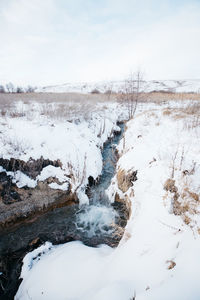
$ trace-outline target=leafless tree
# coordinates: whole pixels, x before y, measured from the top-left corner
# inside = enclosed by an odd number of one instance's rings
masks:
[[[5,93],[5,89],[3,85],[0,85],[0,93]]]
[[[23,89],[22,88],[18,86],[16,89],[16,93],[23,93]]]
[[[34,92],[36,88],[29,85],[26,89],[26,93],[33,93]]]
[[[106,83],[104,86],[104,93],[107,97],[108,100],[110,100],[111,96],[113,93],[113,82],[108,82],[110,83]]]
[[[15,88],[13,84],[10,82],[7,84],[6,83],[6,88],[8,93],[14,93],[15,92]]]
[[[91,92],[91,94],[100,94],[100,91],[96,88],[94,88]]]
[[[128,113],[129,119],[132,119],[133,118],[137,108],[138,103],[141,97],[143,91],[142,90],[143,76],[142,72],[140,71],[135,72],[137,73],[131,73],[128,78],[124,81],[124,84],[122,88],[122,91],[119,97],[120,97],[120,102],[121,102],[127,106]]]

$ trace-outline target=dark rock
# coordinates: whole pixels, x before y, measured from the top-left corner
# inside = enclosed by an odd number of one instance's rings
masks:
[[[15,189],[15,185],[12,182],[11,177],[6,174],[6,172],[1,172],[0,175],[0,200],[1,198],[4,204],[12,204],[12,203],[21,201],[20,195],[19,195]]]
[[[0,166],[2,166],[6,171],[10,171],[15,172],[18,170],[21,171],[28,176],[33,179],[37,179],[35,178],[39,175],[43,168],[44,168],[49,165],[51,165],[55,167],[62,167],[62,163],[58,160],[52,161],[48,159],[44,159],[42,156],[40,159],[35,160],[30,158],[29,161],[26,162],[22,160],[13,158],[9,159],[6,159],[0,158]]]

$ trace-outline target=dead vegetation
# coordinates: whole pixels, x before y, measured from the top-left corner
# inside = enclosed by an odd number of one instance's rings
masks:
[[[69,161],[67,164],[68,171],[70,175],[69,176],[72,186],[75,187],[74,193],[75,192],[79,191],[78,190],[86,180],[86,169],[87,155],[85,152],[84,158],[84,162],[82,167],[80,163],[79,164],[78,162],[78,166],[76,169],[73,165],[72,162]],[[77,161],[79,162],[79,158],[77,153]]]
[[[195,100],[199,100],[200,102],[200,94],[196,93],[179,93],[161,92],[152,92],[147,94],[148,96],[148,100],[149,102],[153,102],[157,103],[166,102],[166,103],[171,100],[176,101],[180,101]]]
[[[70,93],[24,93],[22,94],[0,94],[0,109],[1,107],[6,105],[5,104],[13,106],[12,105],[15,101],[17,102],[22,101],[22,102],[27,104],[32,102],[41,103],[56,103],[54,102],[63,103],[71,102],[76,103],[87,103],[88,101],[93,103],[106,102],[109,100],[110,102],[115,101],[116,101],[116,94],[112,93],[112,94],[108,96],[107,94],[92,94]]]
[[[101,94],[100,95],[94,94],[85,95],[83,94],[62,94],[30,93],[28,94],[4,94],[0,95],[0,115],[3,117],[20,118],[24,117],[31,121],[42,116],[44,116],[52,120],[61,120],[74,121],[78,122],[81,119],[88,120],[93,113],[101,111],[103,112],[107,108],[104,103],[115,101],[115,95],[109,95],[109,96]]]
[[[124,193],[127,192],[130,187],[133,186],[133,182],[137,180],[137,171],[132,171],[126,172],[125,170],[121,169],[119,169],[117,173],[117,180],[119,189]]]
[[[191,225],[192,220],[190,216],[194,215],[199,213],[200,195],[195,192],[191,191],[187,185],[187,180],[183,185],[183,189],[181,186],[179,189],[180,190],[178,193],[178,188],[175,184],[175,180],[168,178],[164,184],[164,188],[168,193],[164,197],[169,196],[168,192],[172,194],[172,212],[176,215],[181,216],[183,220],[186,225]]]
[[[27,106],[33,103],[42,104],[42,109],[41,113],[60,118],[68,117],[73,114],[79,115],[81,110],[90,113],[98,103],[115,102],[121,98],[121,93],[108,92],[110,93],[91,93],[87,94],[75,93],[16,93],[0,93],[0,113],[2,117],[9,113],[11,117],[23,117],[25,113],[27,116],[27,111],[17,111],[15,105],[20,102],[21,102],[27,105]],[[185,114],[189,115],[196,114],[200,107],[200,94],[176,93],[168,93],[158,92],[146,93],[142,91],[137,92],[137,85],[134,94],[134,98],[129,101],[131,104],[131,114],[133,114],[135,109],[135,103],[152,102],[159,104],[167,103],[171,100],[178,101],[188,100],[188,107],[176,110],[178,111],[173,110],[177,114],[173,114],[174,118],[178,118]],[[170,115],[172,110],[168,108],[162,113],[165,115]],[[190,104],[191,100],[199,100],[196,104]],[[29,106],[29,115],[31,114],[30,109],[34,110],[35,109]],[[57,103],[56,107],[52,107],[53,103]],[[132,94],[127,92],[127,93],[128,97]],[[199,119],[195,122],[198,123]]]
[[[163,113],[163,116],[172,118],[175,121],[183,120],[183,130],[192,130],[197,128],[198,129],[200,125],[200,101],[191,101],[187,104],[182,106],[183,107],[178,107],[178,101],[177,103],[177,107],[169,107],[163,110],[162,115]]]
[[[165,109],[163,112],[164,117],[165,116],[168,116],[172,113],[170,109]]]
[[[176,265],[176,263],[172,260],[167,260],[166,262],[168,265],[168,270],[169,270],[173,269]]]

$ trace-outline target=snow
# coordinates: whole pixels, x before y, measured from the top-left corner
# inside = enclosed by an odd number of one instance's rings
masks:
[[[63,170],[59,167],[55,167],[50,165],[42,169],[41,173],[37,177],[37,178],[39,181],[43,181],[50,177],[54,177],[58,178],[60,182],[62,182],[66,181],[66,177],[64,173],[63,174]]]
[[[185,188],[192,192],[199,194],[199,163],[200,159],[199,144],[200,130],[199,126],[189,128],[185,126],[195,116],[183,114],[181,118],[176,118],[176,109],[169,115],[162,114],[165,107],[155,106],[138,113],[136,117],[127,123],[127,130],[118,147],[120,158],[117,165],[117,170],[121,168],[127,172],[138,170],[137,175],[138,179],[127,192],[132,204],[132,213],[127,225],[124,236],[117,248],[112,249],[104,244],[97,248],[88,247],[79,242],[71,242],[63,245],[53,246],[31,265],[31,260],[46,247],[37,249],[38,252],[29,253],[24,260],[21,276],[23,280],[16,295],[14,300],[38,300],[42,299],[77,300],[129,300],[136,294],[136,300],[186,300],[190,299],[196,300],[200,299],[200,262],[199,258],[200,244],[199,230],[200,226],[199,213],[199,201],[194,202],[190,197],[184,196]],[[171,177],[173,170],[175,183],[178,189],[179,196],[182,202],[186,201],[188,205],[195,205],[195,213],[190,210],[184,213],[192,219],[188,226],[184,221],[184,215],[176,215],[172,213],[173,194],[164,190],[163,186],[166,180]],[[98,219],[98,212],[93,212],[85,216],[84,222],[89,222],[91,218]],[[110,185],[114,187],[114,191],[118,191],[117,180],[115,175]],[[196,163],[193,173],[184,175],[183,170],[191,171],[195,161]],[[113,188],[108,188],[108,194],[113,194]],[[175,104],[171,103],[170,107],[175,107]]]
[[[114,92],[118,92],[123,90],[124,82],[122,81],[103,81],[99,82],[88,82],[68,83],[60,85],[52,86],[41,87],[36,89],[36,92],[59,93],[89,93],[94,90],[98,90],[99,92],[104,93],[110,90]],[[142,87],[146,92],[161,91],[173,92],[184,93],[200,93],[200,79],[187,79],[185,80],[148,80],[143,81]]]
[[[30,188],[35,188],[36,186],[36,181],[32,179],[20,171],[15,171],[17,172],[7,172],[7,175],[9,175],[13,177],[12,182],[16,184],[18,188],[22,188],[22,187],[26,186]]]
[[[14,112],[14,117],[8,113],[0,119],[0,157],[5,159],[16,158],[24,161],[40,159],[41,157],[54,161],[60,160],[62,167],[58,167],[48,166],[44,168],[35,180],[30,178],[22,172],[6,172],[12,177],[12,181],[20,188],[26,186],[32,188],[36,187],[39,181],[43,181],[51,177],[58,179],[61,184],[57,182],[53,182],[48,185],[53,189],[68,190],[70,184],[72,188],[72,191],[76,191],[81,205],[89,202],[85,192],[85,188],[88,182],[88,177],[91,176],[95,179],[101,174],[102,168],[102,160],[101,149],[108,138],[112,136],[114,131],[120,130],[116,123],[120,117],[119,115],[124,115],[124,112],[118,109],[119,103],[100,103],[94,104],[93,110],[89,110],[90,116],[85,117],[84,114],[79,116],[71,114],[69,118],[56,116],[54,112],[62,105],[62,109],[70,112],[71,107],[71,103],[46,103],[44,111],[44,104],[35,102],[31,102],[27,104],[20,101],[15,103],[13,110]],[[72,105],[78,108],[81,104],[79,102]]]
[[[54,182],[50,184],[49,183],[49,187],[53,189],[57,189],[65,191],[66,189],[67,191],[69,187],[69,183],[67,182],[61,185],[58,184]]]

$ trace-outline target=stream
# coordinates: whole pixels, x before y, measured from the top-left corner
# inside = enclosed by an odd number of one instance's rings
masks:
[[[103,243],[112,246],[116,246],[119,242],[121,238],[115,231],[111,223],[120,224],[120,217],[119,213],[114,206],[110,204],[109,200],[106,195],[105,190],[109,187],[111,180],[115,173],[116,162],[115,145],[119,143],[124,131],[125,123],[120,123],[121,132],[115,133],[114,137],[106,142],[102,151],[103,161],[103,168],[102,173],[99,179],[96,183],[91,179],[87,192],[90,201],[90,205],[86,205],[80,208],[77,203],[66,207],[57,208],[38,217],[33,221],[24,223],[12,230],[8,230],[0,235],[0,270],[3,270],[2,275],[0,272],[0,299],[13,299],[16,292],[21,281],[19,278],[21,271],[23,257],[28,253],[46,241],[50,241],[54,244],[59,244],[75,240],[80,240],[85,244],[91,246],[96,246]]]

